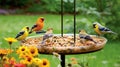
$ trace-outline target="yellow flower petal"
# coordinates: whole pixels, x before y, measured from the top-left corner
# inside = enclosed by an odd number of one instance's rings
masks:
[[[38,58],[34,58],[33,61],[34,64],[38,66],[40,65],[41,67],[42,61],[42,60]]]
[[[10,37],[6,38],[3,38],[10,44],[12,44],[12,42],[16,42],[18,41],[14,38]]]
[[[0,56],[3,56],[9,54],[11,52],[7,49],[0,49]]]
[[[17,51],[17,54],[26,53],[28,52],[28,47],[26,46],[20,46]]]

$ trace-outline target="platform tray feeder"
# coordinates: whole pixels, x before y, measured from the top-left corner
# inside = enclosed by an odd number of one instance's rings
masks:
[[[76,35],[76,42],[74,45],[74,38],[73,34],[65,34],[62,36],[59,35],[61,34],[54,34],[54,36],[45,40],[45,44],[43,44],[45,45],[41,44],[43,36],[44,35],[38,36],[32,36],[27,38],[26,41],[22,42],[22,45],[31,46],[36,46],[38,49],[39,53],[44,54],[53,54],[51,53],[56,52],[60,54],[72,54],[87,53],[97,51],[103,48],[105,45],[107,41],[107,39],[103,37],[98,37],[95,35],[91,35],[91,37],[97,42],[95,43],[91,41],[85,41],[85,43],[82,43],[81,38],[80,40],[79,35]]]

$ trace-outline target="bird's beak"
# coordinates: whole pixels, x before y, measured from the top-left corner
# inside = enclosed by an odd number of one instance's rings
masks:
[[[44,21],[44,18],[41,18],[42,21]]]
[[[77,31],[80,32],[81,32],[81,30]]]
[[[97,24],[93,24],[93,28],[95,28],[95,25]]]

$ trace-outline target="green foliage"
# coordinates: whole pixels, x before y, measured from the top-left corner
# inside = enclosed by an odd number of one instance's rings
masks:
[[[80,18],[76,20],[76,33],[80,32],[78,31],[83,29],[87,31],[87,33],[92,33],[92,28],[93,30],[92,25],[92,24],[90,20],[86,18]],[[68,23],[66,27],[65,28],[67,31],[67,33],[73,33],[74,29],[73,22],[75,21],[71,20],[67,20],[66,23]]]
[[[64,0],[64,6],[63,4],[64,8],[65,9],[63,9],[65,13],[73,13],[74,9],[72,8],[74,7],[73,2],[75,1],[71,0]]]
[[[41,13],[45,11],[44,10],[42,6],[41,8],[41,4],[33,4],[33,6],[30,6],[30,7],[26,9],[26,12],[36,13],[40,13],[41,11]]]
[[[117,39],[120,40],[120,32],[118,32],[120,29],[120,22],[119,24],[120,18],[119,19],[120,15],[120,14],[119,10],[120,11],[119,7],[120,1],[116,0],[96,0],[93,2],[94,1],[94,0],[81,0],[83,1],[80,1],[78,2],[82,4],[77,4],[77,8],[81,13],[81,14],[83,17],[84,18],[89,21],[85,21],[85,19],[82,23],[81,21],[83,19],[79,19],[80,21],[75,22],[77,23],[77,30],[80,28],[87,30],[88,30],[88,33],[90,29],[93,29],[89,26],[86,25],[89,24],[92,26],[92,24],[90,23],[97,22],[98,22],[105,26],[109,28],[113,31],[117,33],[117,35],[112,34],[114,35],[108,34],[104,36],[111,40]],[[73,31],[73,27],[71,24],[71,27],[69,25],[69,29],[70,27],[72,30]],[[74,21],[69,21],[70,23]],[[94,20],[89,20],[89,19],[93,19]],[[91,33],[94,33],[92,30]],[[94,3],[93,4],[90,3],[92,2]],[[69,31],[67,32],[70,32],[71,30]],[[87,28],[89,29],[86,29]]]
[[[30,5],[34,3],[34,0],[0,0],[0,7],[7,8],[17,8],[15,7],[20,8],[25,7]]]
[[[46,12],[53,12],[54,13],[58,11],[56,10],[61,11],[59,10],[60,8],[60,1],[54,0],[53,1],[47,0],[41,0],[41,5],[44,9]]]

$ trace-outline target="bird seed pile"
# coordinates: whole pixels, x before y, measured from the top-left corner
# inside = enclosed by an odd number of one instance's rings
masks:
[[[49,38],[44,41],[44,44],[42,44],[42,37],[43,36],[30,38],[26,39],[23,43],[22,41],[22,46],[24,44],[25,45],[29,45],[42,46],[55,47],[63,47],[74,46],[78,47],[76,46],[87,46],[101,44],[105,41],[104,38],[103,38],[96,36],[90,36],[92,37],[95,42],[96,40],[96,43],[92,42],[92,41],[80,39],[79,36],[76,36],[76,42],[74,45],[74,36],[72,36],[64,35],[63,37],[59,36],[54,36],[56,35],[53,36]]]

